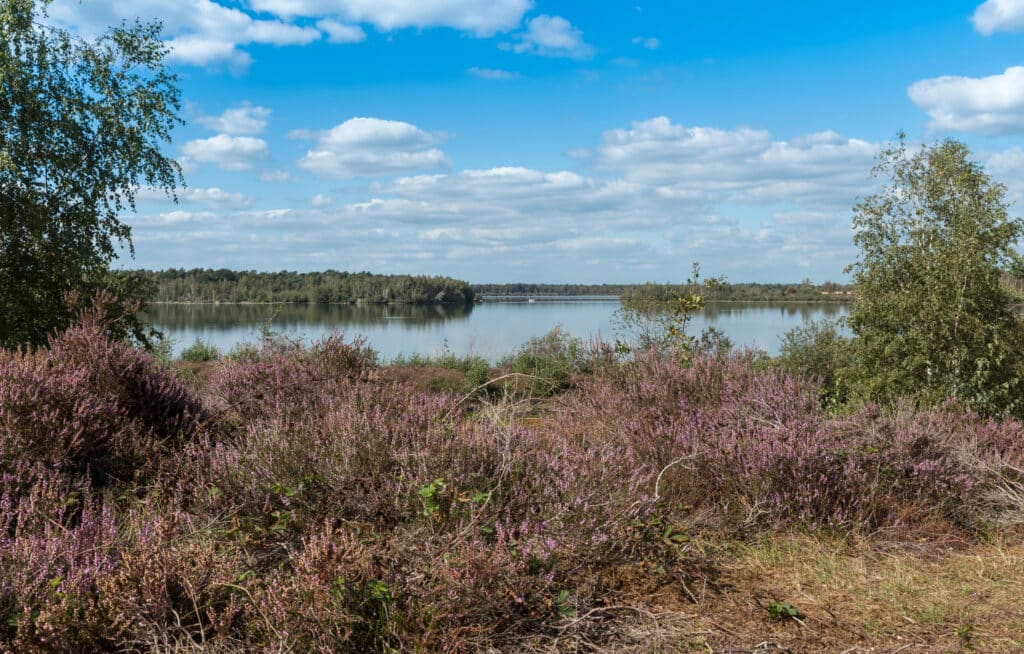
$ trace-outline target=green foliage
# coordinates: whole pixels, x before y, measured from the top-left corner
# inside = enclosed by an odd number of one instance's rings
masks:
[[[801,615],[798,609],[789,602],[781,602],[773,600],[769,602],[767,610],[770,617],[777,620],[792,619],[800,619]]]
[[[653,350],[685,360],[702,344],[711,347],[721,343],[727,349],[732,344],[719,332],[710,333],[699,339],[688,333],[688,328],[693,316],[705,306],[704,290],[724,282],[717,278],[700,283],[700,266],[694,262],[690,279],[681,287],[647,285],[645,292],[634,293],[623,296],[621,309],[616,312],[614,320],[619,331],[626,340],[616,340],[616,349],[623,353],[635,347],[645,351]]]
[[[135,271],[138,275],[148,280],[155,287],[154,296],[156,301],[201,303],[224,302],[244,302],[314,304],[339,304],[362,303],[368,304],[471,305],[474,299],[474,292],[467,282],[439,276],[381,275],[364,272],[353,273],[330,270],[322,272],[301,273],[289,271],[272,272],[238,271],[223,269],[169,269],[161,271]]]
[[[819,379],[822,383],[822,401],[825,407],[835,409],[846,402],[849,395],[848,370],[853,364],[850,339],[842,335],[838,321],[827,320],[809,321],[784,333],[777,362],[787,372]]]
[[[145,284],[136,277],[110,274],[108,267],[122,245],[131,249],[130,228],[119,219],[125,211],[134,209],[135,194],[142,184],[172,193],[181,179],[179,165],[160,151],[178,122],[179,94],[175,77],[164,70],[165,45],[159,40],[159,25],[130,24],[108,30],[94,40],[84,40],[52,25],[45,15],[46,0],[1,0],[0,5],[0,159],[0,346],[40,345],[52,331],[66,327],[100,289],[110,289],[123,299],[134,299]],[[142,326],[132,319],[134,305],[128,301],[117,328],[123,333],[144,337]]]
[[[441,497],[448,488],[443,478],[438,478],[419,488],[418,493],[423,507],[422,513],[425,517],[432,518],[441,510]]]
[[[220,351],[212,344],[208,343],[199,337],[194,343],[182,352],[180,358],[185,361],[196,362],[204,362],[217,360],[221,355]]]
[[[950,140],[910,153],[902,140],[881,153],[876,171],[889,181],[880,193],[868,197],[854,208],[855,242],[861,253],[851,268],[858,290],[848,321],[853,333],[855,391],[860,399],[889,403],[906,396],[929,406],[951,397],[986,415],[1023,414],[1021,375],[1024,333],[1012,309],[1013,296],[999,281],[1004,271],[1017,267],[1021,260],[1014,247],[1024,230],[1024,221],[1008,216],[1004,186],[992,182],[963,144]]]
[[[532,377],[528,385],[529,393],[535,397],[543,397],[556,394],[568,388],[571,384],[573,372],[587,369],[588,363],[580,339],[571,336],[560,327],[556,327],[543,336],[532,338],[515,352],[499,361],[498,366],[504,370]]]

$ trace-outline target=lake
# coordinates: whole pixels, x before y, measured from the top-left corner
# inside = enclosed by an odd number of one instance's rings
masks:
[[[613,315],[620,305],[616,298],[565,298],[524,301],[488,301],[472,307],[351,305],[221,305],[175,304],[153,305],[147,309],[147,318],[171,339],[176,355],[200,338],[226,352],[242,341],[258,341],[263,327],[308,341],[337,330],[349,337],[363,335],[384,361],[415,353],[433,355],[448,350],[459,355],[474,354],[495,361],[535,336],[541,336],[557,326],[582,339],[596,335],[612,342],[617,335]],[[846,316],[847,306],[835,303],[711,303],[694,319],[690,333],[696,334],[709,325],[722,330],[737,345],[751,345],[777,355],[782,334],[806,321]]]

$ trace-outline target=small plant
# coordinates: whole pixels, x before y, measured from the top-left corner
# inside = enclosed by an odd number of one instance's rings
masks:
[[[770,617],[776,620],[786,620],[790,619],[797,620],[802,617],[798,609],[789,602],[781,602],[773,600],[769,602],[767,610]]]
[[[418,492],[423,506],[422,515],[429,518],[433,518],[440,511],[441,507],[440,497],[447,488],[444,478],[438,478],[430,483],[421,487]]]
[[[557,614],[562,617],[575,617],[578,613],[570,601],[570,592],[564,589],[559,591],[553,603]]]
[[[204,362],[213,361],[219,358],[221,354],[217,347],[212,344],[205,341],[200,337],[190,346],[182,351],[180,358],[185,361],[194,362]]]
[[[966,625],[960,625],[954,628],[953,632],[959,642],[961,649],[967,652],[972,652],[976,651],[974,639],[973,625],[968,624]]]

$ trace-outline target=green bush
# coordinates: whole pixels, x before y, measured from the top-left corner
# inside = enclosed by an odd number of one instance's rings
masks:
[[[212,361],[220,358],[221,354],[216,346],[203,340],[202,338],[197,338],[195,342],[181,353],[181,359],[185,361],[196,362],[203,362]]]
[[[844,372],[854,364],[849,338],[842,335],[839,321],[826,319],[819,321],[809,321],[801,326],[793,328],[784,334],[777,362],[783,370],[793,374],[822,381],[822,401],[825,406],[836,407],[846,402],[849,395],[849,386]]]
[[[528,388],[531,395],[540,397],[554,395],[570,387],[573,372],[582,371],[588,368],[587,361],[580,339],[571,336],[560,327],[556,327],[543,336],[532,338],[512,354],[499,361],[498,366],[509,372],[528,375],[534,379],[529,380]]]

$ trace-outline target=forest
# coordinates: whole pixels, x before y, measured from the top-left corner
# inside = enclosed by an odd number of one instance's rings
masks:
[[[397,303],[463,305],[473,303],[475,290],[465,282],[441,276],[382,275],[365,272],[350,273],[331,270],[315,273],[238,271],[222,269],[169,269],[161,271],[135,271],[131,273],[151,283],[153,302],[210,303],[270,303],[346,304],[355,303],[386,304]]]

